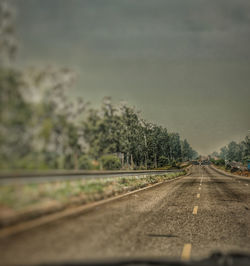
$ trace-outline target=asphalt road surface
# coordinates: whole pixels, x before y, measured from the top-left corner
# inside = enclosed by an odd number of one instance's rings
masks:
[[[207,256],[213,251],[219,250],[225,252],[231,251],[250,252],[250,180],[245,178],[228,177],[216,172],[209,166],[192,166],[191,175],[145,190],[122,199],[102,206],[82,215],[65,219],[0,240],[0,265],[39,263],[44,262],[52,262],[124,257],[164,257],[178,259],[199,259]]]

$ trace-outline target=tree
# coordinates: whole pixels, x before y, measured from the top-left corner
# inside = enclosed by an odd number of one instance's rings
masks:
[[[4,0],[0,1],[0,37],[1,35],[0,42],[0,67],[4,67],[9,66],[10,63],[14,57],[16,53],[17,48],[17,44],[15,35],[14,18],[14,10],[12,6],[10,5],[8,1],[2,1]]]
[[[181,143],[182,145],[181,144],[182,148],[182,158],[185,162],[186,161],[192,158],[192,151],[190,146],[186,139],[183,139],[185,140]]]
[[[170,139],[170,161],[180,161],[182,160],[181,145],[180,141],[180,137],[178,133],[172,133],[169,135]]]
[[[220,154],[219,154],[222,159],[227,160],[228,159],[227,155],[228,157],[228,148],[225,146],[220,149]]]
[[[221,148],[220,152],[219,157],[225,160],[232,161],[243,162],[243,163],[247,161],[250,157],[250,143],[249,138],[250,137],[246,136],[244,141],[237,143],[235,141],[231,141],[228,145]]]
[[[246,136],[244,141],[241,143],[243,152],[243,156],[245,162],[246,161],[250,159],[250,140],[249,136]]]
[[[16,71],[2,68],[0,71],[0,144],[1,148],[0,151],[1,163],[4,168],[8,166],[15,167],[12,163],[17,158],[23,157],[29,153],[31,149],[31,136],[27,129],[31,124],[31,106],[25,102],[24,98],[21,92],[23,82],[22,77],[20,73]]]

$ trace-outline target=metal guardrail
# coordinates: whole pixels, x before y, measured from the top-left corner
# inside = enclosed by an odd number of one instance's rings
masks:
[[[33,177],[38,177],[59,176],[66,176],[93,175],[105,175],[112,174],[110,175],[117,174],[133,174],[154,173],[175,172],[183,171],[181,170],[183,169],[170,169],[166,170],[130,170],[106,171],[91,171],[71,170],[62,170],[42,171],[35,171],[29,172],[31,171],[25,172],[0,172],[0,179],[5,178],[19,178],[26,177],[24,178]]]

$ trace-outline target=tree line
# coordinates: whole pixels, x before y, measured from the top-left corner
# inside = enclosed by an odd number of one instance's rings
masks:
[[[185,140],[181,140],[178,133],[171,133],[165,128],[149,122],[141,118],[140,114],[135,109],[126,104],[114,105],[108,97],[104,99],[100,108],[92,108],[80,98],[70,102],[64,92],[65,83],[61,84],[62,75],[69,75],[68,70],[63,69],[58,72],[46,69],[34,76],[35,82],[47,84],[51,81],[50,85],[45,89],[42,85],[37,85],[36,89],[40,87],[42,92],[38,99],[32,98],[32,92],[28,93],[30,89],[25,78],[26,74],[16,70],[0,68],[0,110],[1,114],[0,139],[1,150],[0,155],[0,168],[29,168],[44,169],[53,168],[76,169],[91,169],[91,161],[95,161],[99,165],[104,156],[111,155],[119,158],[120,163],[116,168],[148,169],[161,167],[192,159],[198,155]],[[55,83],[55,77],[60,81]],[[33,73],[28,73],[30,78]]]
[[[250,160],[250,140],[249,136],[246,136],[244,140],[243,140],[238,143],[234,141],[232,141],[227,145],[221,148],[219,153],[217,152],[212,153],[213,158],[214,157],[218,157],[223,160],[226,161],[232,162],[233,161],[244,163],[245,163]]]
[[[81,98],[70,100],[67,91],[73,85],[75,78],[74,72],[66,68],[53,67],[39,68],[35,67],[26,69],[14,67],[12,59],[18,49],[14,36],[15,35],[12,11],[5,1],[0,6],[0,32],[1,36],[0,47],[0,169],[70,169],[117,168],[149,169],[162,167],[193,159],[197,154],[186,140],[181,140],[178,133],[170,133],[166,128],[144,120],[136,109],[126,104],[113,104],[110,98],[105,98],[100,108],[93,108]]]
[[[116,154],[120,155],[123,165],[131,166],[133,168],[154,168],[161,167],[178,162],[189,160],[197,156],[197,153],[192,149],[187,140],[182,141],[178,133],[169,133],[166,128],[157,125],[149,122],[141,118],[138,112],[133,108],[125,104],[115,107],[107,97],[103,102],[102,106],[100,110],[90,110],[83,124],[83,134],[89,146],[89,154],[96,159],[105,154]]]

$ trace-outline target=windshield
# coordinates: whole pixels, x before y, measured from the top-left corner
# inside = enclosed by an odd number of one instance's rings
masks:
[[[250,152],[249,88],[250,50],[250,2],[246,0],[223,0],[217,1],[179,0],[0,0],[0,265],[35,265],[44,263],[103,262],[141,259],[145,261],[156,260],[187,262],[206,259],[215,252],[245,254],[250,254]]]

